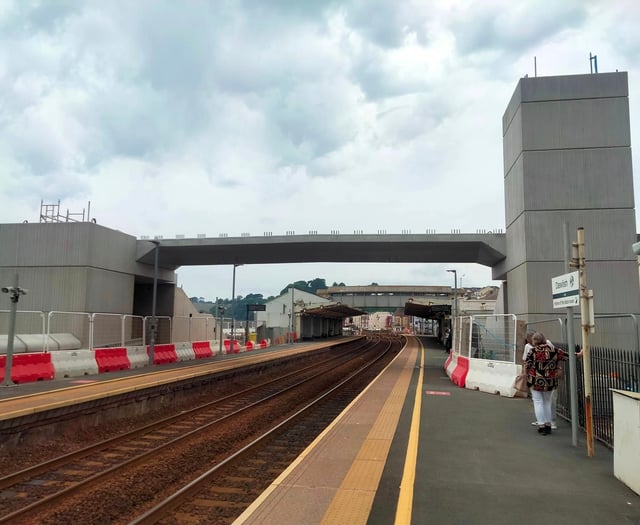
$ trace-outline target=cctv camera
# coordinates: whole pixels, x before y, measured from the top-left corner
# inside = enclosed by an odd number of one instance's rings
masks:
[[[2,292],[5,293],[12,293],[14,289],[13,287],[2,287]]]
[[[640,256],[640,242],[635,242],[637,243],[632,244],[632,249],[634,253],[635,254]]]

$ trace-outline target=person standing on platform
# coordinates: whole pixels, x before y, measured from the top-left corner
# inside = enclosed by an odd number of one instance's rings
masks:
[[[556,419],[557,405],[557,388],[552,391],[551,400],[551,426],[552,430],[557,429]],[[522,358],[524,363],[526,364],[527,357],[530,351],[534,348],[532,342],[532,338],[535,332],[533,331],[528,331],[526,335],[524,349]],[[551,341],[545,338],[546,344],[553,349],[555,348]],[[557,378],[560,379],[562,371],[561,364]],[[531,425],[537,426],[539,422],[533,421]]]
[[[564,351],[556,349],[548,343],[545,336],[539,332],[535,332],[532,337],[532,349],[528,352],[526,360],[527,382],[531,390],[538,429],[539,434],[548,435],[552,433],[552,399],[553,391],[558,387],[558,363],[564,359]]]

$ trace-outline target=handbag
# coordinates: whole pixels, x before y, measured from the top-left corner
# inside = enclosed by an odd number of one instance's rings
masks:
[[[517,393],[514,395],[521,397],[528,397],[529,393],[529,388],[527,380],[527,374],[524,365],[520,372],[516,377],[514,381],[513,387]]]

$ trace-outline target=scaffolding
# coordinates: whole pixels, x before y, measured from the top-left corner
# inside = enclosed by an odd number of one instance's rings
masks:
[[[60,214],[60,200],[55,204],[46,204],[41,200],[40,215],[40,223],[52,223],[75,222],[84,222],[90,220],[90,201],[88,202],[88,206],[86,210],[84,209],[80,212],[72,213],[67,209],[66,214]]]

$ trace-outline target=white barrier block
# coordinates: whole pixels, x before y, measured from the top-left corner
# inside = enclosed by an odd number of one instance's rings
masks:
[[[135,346],[131,347],[126,347],[127,355],[130,361],[131,369],[144,367],[149,366],[149,357],[146,351],[146,346]]]
[[[218,340],[210,340],[209,343],[210,347],[212,351],[212,355],[215,356],[219,354],[220,354],[220,341]],[[224,346],[223,348],[223,354],[224,352]]]
[[[466,378],[465,384],[465,388],[495,394],[499,394],[504,397],[514,397],[517,391],[514,387],[514,381],[522,366],[512,363],[471,358],[469,361],[469,371]]]
[[[174,343],[177,358],[179,362],[184,361],[196,360],[195,353],[193,350],[192,343],[188,342],[184,342],[180,343]]]
[[[53,366],[55,372],[54,379],[77,377],[82,377],[88,375],[98,375],[98,366],[96,361],[94,352],[89,350],[58,350],[50,353]]]

